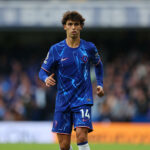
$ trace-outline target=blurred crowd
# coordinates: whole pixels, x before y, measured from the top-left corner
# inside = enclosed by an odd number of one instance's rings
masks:
[[[20,61],[14,59],[10,60],[8,59],[6,55],[4,55],[0,57],[1,64],[0,69],[0,120],[10,120],[8,121],[15,120],[48,120],[52,119],[52,114],[54,110],[55,101],[54,100],[55,98],[56,88],[45,88],[44,83],[41,82],[38,78],[38,72],[40,68],[40,66],[39,62],[34,62],[33,64],[31,60],[28,60],[25,64]]]
[[[96,92],[96,84],[95,77],[93,77],[93,70],[91,74],[93,83],[93,87],[94,105],[92,109],[92,117],[93,121],[121,121],[144,122],[150,122],[150,61],[147,55],[144,53],[136,51],[131,51],[125,55],[120,52],[119,54],[110,61],[106,60],[104,62],[104,86],[105,96],[102,98],[97,97]],[[52,120],[54,111],[55,103],[56,87],[50,88],[46,88],[44,84],[38,78],[38,72],[40,68],[40,64],[38,59],[34,61],[29,60],[24,63],[15,59],[9,60],[6,55],[1,55],[0,58],[0,120],[5,120],[9,121],[14,120]]]
[[[122,121],[145,122],[150,122],[150,67],[150,60],[148,55],[147,57],[147,53],[143,54],[142,52],[134,51],[127,54],[128,55],[121,54],[116,57],[110,62],[104,64],[105,73],[104,78],[104,86],[105,96],[101,99],[99,99],[94,93],[94,99],[95,103],[93,109],[93,120],[96,121]]]

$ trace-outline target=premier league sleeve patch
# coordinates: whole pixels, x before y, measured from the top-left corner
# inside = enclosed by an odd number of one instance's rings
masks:
[[[47,61],[49,57],[49,52],[48,52],[46,57],[44,61],[45,64],[47,64]]]

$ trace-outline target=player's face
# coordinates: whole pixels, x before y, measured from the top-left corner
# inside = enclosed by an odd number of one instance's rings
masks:
[[[68,20],[64,26],[64,30],[66,30],[67,38],[69,36],[71,38],[76,38],[80,37],[80,32],[82,29],[82,27],[79,21],[76,21]]]

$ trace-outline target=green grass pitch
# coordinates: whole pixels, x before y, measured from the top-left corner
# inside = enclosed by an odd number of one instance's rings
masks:
[[[58,144],[0,144],[0,150],[59,150],[59,148]],[[91,150],[150,150],[150,145],[139,144],[135,145],[131,144],[90,144],[90,146]],[[78,150],[77,146],[75,145],[77,144],[72,144],[73,148],[73,150]]]

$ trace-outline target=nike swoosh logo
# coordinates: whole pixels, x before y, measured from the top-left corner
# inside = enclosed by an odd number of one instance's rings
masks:
[[[68,59],[69,58],[62,58],[61,61],[64,61]]]

